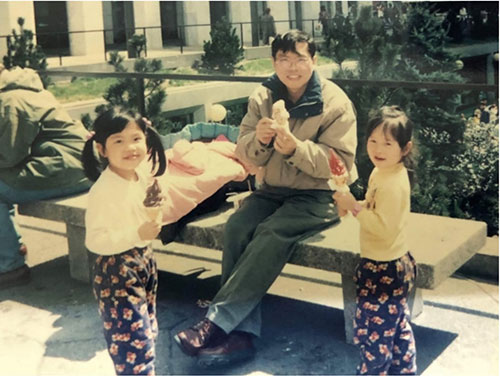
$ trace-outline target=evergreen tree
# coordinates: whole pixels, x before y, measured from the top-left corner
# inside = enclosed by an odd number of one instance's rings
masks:
[[[140,95],[144,96],[145,113],[144,114],[152,123],[159,133],[164,134],[177,130],[174,124],[165,117],[161,110],[167,95],[163,87],[164,79],[143,79],[144,85],[142,93],[137,79],[133,78],[119,78],[116,83],[110,86],[104,96],[107,103],[96,107],[95,111],[99,114],[105,111],[111,107],[117,107],[127,110],[131,110],[140,113]],[[146,41],[142,36],[138,37],[134,36],[129,41],[137,54],[135,55],[140,57],[134,60],[134,73],[158,73],[163,69],[161,61],[157,59],[147,60],[140,56],[144,48]],[[124,58],[117,52],[112,52],[108,63],[114,67],[115,71],[125,73],[127,70],[123,63]],[[87,118],[85,123],[89,123]]]
[[[391,41],[395,39],[404,40],[403,36],[395,32],[391,34],[387,33],[382,20],[373,16],[371,7],[366,6],[359,9],[359,17],[354,23],[348,22],[343,23],[349,30],[344,31],[344,35],[353,35],[351,41],[346,40],[342,43],[349,44],[354,50],[354,55],[357,59],[357,67],[355,71],[341,70],[334,77],[367,80],[398,80],[397,68],[400,64],[400,58],[401,45]],[[351,188],[354,194],[359,197],[363,196],[367,186],[367,182],[372,166],[366,153],[365,132],[369,111],[385,104],[392,104],[393,96],[398,90],[367,85],[359,86],[347,86],[343,87],[357,108],[358,135],[357,161],[360,177]]]
[[[145,104],[145,116],[149,118],[158,131],[162,133],[166,132],[165,128],[168,128],[168,122],[161,114],[161,108],[166,98],[166,92],[162,86],[164,79],[143,79],[144,83],[144,89],[142,93],[137,79],[133,78],[119,78],[116,83],[110,86],[104,96],[104,99],[109,103],[97,107],[95,112],[100,113],[107,110],[108,108],[116,106],[126,110],[133,110],[137,112],[141,112],[140,105],[140,96],[143,95]],[[154,73],[162,70],[162,65],[161,61],[157,59],[147,60],[143,58],[137,58],[134,63],[134,72],[139,73]],[[123,63],[124,58],[117,52],[112,52],[108,63],[114,66],[115,72],[128,72]]]
[[[109,87],[103,97],[108,103],[95,107],[95,113],[100,114],[112,107],[118,107],[124,110],[131,110],[141,114],[141,93],[144,97],[144,114],[160,134],[164,135],[169,133],[178,131],[182,128],[183,124],[169,120],[162,111],[162,107],[167,97],[164,87],[165,79],[143,79],[143,86],[142,89],[137,78],[121,78]],[[163,69],[161,61],[157,59],[147,60],[140,57],[144,49],[146,42],[146,38],[141,35],[133,35],[128,42],[130,47],[134,49],[135,56],[138,56],[134,63],[134,73],[160,73]],[[108,63],[114,67],[115,72],[123,73],[128,72],[123,63],[124,58],[117,52],[112,52]],[[90,129],[93,122],[89,114],[85,114],[80,118],[83,124]]]
[[[236,64],[243,60],[244,52],[240,45],[240,40],[236,33],[236,29],[231,27],[231,25],[227,19],[224,18],[215,24],[210,32],[210,40],[204,42],[204,54],[202,57],[202,67],[210,71],[217,71],[223,73],[230,74],[234,73]]]
[[[418,181],[412,197],[412,207],[415,211],[459,217],[463,216],[461,205],[461,196],[462,188],[465,183],[465,173],[458,168],[460,157],[464,151],[464,139],[465,124],[456,110],[461,103],[461,94],[448,91],[420,89],[418,90],[406,90],[402,92],[406,102],[405,106],[418,126],[416,134],[419,147],[419,153],[417,161],[417,173]],[[445,46],[449,40],[446,29],[430,3],[413,4],[409,10],[407,28],[409,32],[408,42],[403,47],[400,73],[402,80],[426,82],[464,82],[463,78],[456,72],[455,56],[446,51]]]
[[[350,17],[347,17],[341,14],[337,14],[330,20],[329,20],[327,33],[325,37],[325,46],[324,44],[325,53],[337,62],[342,70],[342,62],[348,58],[352,57],[355,46],[353,45],[356,41],[353,30]]]
[[[7,55],[3,57],[3,65],[9,69],[16,66],[23,68],[31,68],[35,70],[46,70],[47,66],[46,56],[41,47],[33,42],[34,35],[32,31],[24,28],[24,18],[20,17],[17,21],[19,28],[19,34],[14,28],[12,31],[12,35],[7,36]],[[47,87],[50,82],[49,76],[44,75],[40,75],[44,87]]]
[[[498,179],[482,180],[475,186],[471,185],[470,174],[484,176],[485,168],[465,152],[474,146],[471,138],[464,139],[465,124],[456,108],[461,104],[461,94],[448,90],[415,89],[403,88],[390,89],[364,85],[343,87],[356,106],[358,121],[358,149],[357,162],[361,178],[351,187],[355,195],[360,198],[364,193],[372,166],[367,156],[364,131],[370,109],[377,108],[383,105],[396,104],[404,108],[416,125],[415,138],[417,148],[416,161],[416,171],[417,183],[412,190],[412,210],[416,212],[489,220],[490,233],[498,233],[498,220],[493,222],[491,213],[498,213],[498,192],[491,194],[494,190],[498,190]],[[402,3],[394,2],[395,7],[394,20],[388,23],[373,16],[370,7],[362,7],[360,16],[353,26],[355,38],[351,43],[355,48],[358,59],[357,71],[339,71],[335,77],[364,79],[427,82],[465,82],[457,71],[456,58],[445,49],[448,40],[446,28],[430,3],[413,3],[408,7],[407,17],[402,17],[401,9]],[[498,178],[498,166],[493,167]]]

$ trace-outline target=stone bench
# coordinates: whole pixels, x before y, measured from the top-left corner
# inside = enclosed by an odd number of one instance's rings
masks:
[[[418,265],[417,289],[413,291],[410,303],[413,318],[419,314],[423,307],[420,288],[433,289],[450,276],[473,256],[486,243],[486,224],[482,222],[422,214],[412,213],[410,217],[409,245]],[[353,336],[352,320],[355,308],[355,287],[352,276],[359,259],[359,223],[351,216],[346,216],[341,223],[300,242],[289,263],[329,271],[340,273],[342,284],[346,338],[349,343]],[[68,242],[70,273],[73,278],[89,282],[94,255],[86,250],[84,243],[85,230],[84,219],[87,194],[67,198],[48,200],[19,205],[18,210],[19,214],[65,223]],[[215,212],[200,217],[186,225],[177,236],[175,242],[210,249],[222,250],[223,226],[234,209],[229,205]],[[155,240],[152,245],[156,254],[170,254],[174,243],[163,245],[159,240]]]

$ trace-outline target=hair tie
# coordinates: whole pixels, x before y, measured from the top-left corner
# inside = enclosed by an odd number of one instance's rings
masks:
[[[86,137],[87,141],[93,139],[95,135],[95,131],[89,131],[89,132]]]

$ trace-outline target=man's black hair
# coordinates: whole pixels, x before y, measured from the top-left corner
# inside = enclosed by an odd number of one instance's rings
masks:
[[[277,35],[272,43],[272,56],[275,60],[278,50],[286,53],[290,51],[297,54],[296,47],[296,43],[304,42],[308,43],[308,50],[312,59],[314,57],[316,50],[316,45],[312,37],[308,33],[295,29],[293,29],[282,35],[280,34]]]

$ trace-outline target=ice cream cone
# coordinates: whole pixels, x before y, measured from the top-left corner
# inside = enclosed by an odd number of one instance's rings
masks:
[[[160,185],[157,179],[154,179],[153,183],[147,188],[146,193],[146,197],[143,202],[144,206],[149,218],[153,221],[158,222],[156,223],[161,223],[162,218],[161,211],[161,206],[165,198],[162,194]]]
[[[348,181],[348,174],[344,164],[341,160],[332,149],[329,149],[329,163],[331,174],[331,178],[329,184],[332,189],[336,191],[345,192],[345,193],[350,191],[347,183]]]
[[[285,131],[289,131],[289,125],[288,120],[290,116],[285,106],[285,102],[283,100],[279,100],[273,104],[272,108],[272,112],[273,124],[270,126],[274,129],[278,129],[281,128],[285,130]]]

